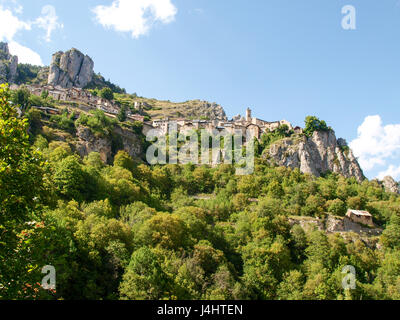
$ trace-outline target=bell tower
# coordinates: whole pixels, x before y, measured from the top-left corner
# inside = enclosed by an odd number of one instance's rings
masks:
[[[252,112],[250,108],[247,108],[246,113],[246,122],[252,122]]]

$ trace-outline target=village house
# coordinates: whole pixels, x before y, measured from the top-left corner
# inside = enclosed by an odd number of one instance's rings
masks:
[[[252,111],[248,108],[246,111],[246,118],[239,115],[229,121],[215,120],[188,120],[180,118],[175,120],[163,119],[158,119],[153,121],[153,127],[159,129],[163,134],[167,134],[170,126],[172,123],[177,126],[177,130],[183,133],[187,133],[193,130],[205,129],[209,131],[216,130],[221,131],[225,129],[230,134],[240,133],[245,136],[248,130],[252,136],[260,139],[262,134],[276,129],[282,125],[287,125],[289,129],[293,129],[292,125],[288,121],[284,120],[279,121],[269,122],[252,117]]]
[[[57,101],[61,101],[68,102],[68,101],[75,102],[86,105],[94,109],[99,109],[109,114],[114,115],[118,114],[119,108],[114,101],[109,101],[100,97],[93,95],[90,91],[79,88],[71,88],[67,89],[57,86],[55,87],[51,85],[42,86],[40,85],[27,85],[26,87],[33,95],[40,96],[46,91],[50,97]],[[13,88],[14,90],[18,89],[18,86]],[[139,118],[138,121],[142,121]]]
[[[145,117],[143,116],[142,116],[135,114],[129,114],[128,116],[127,114],[127,119],[133,121],[144,122]]]
[[[158,130],[163,134],[167,134],[171,124],[176,125],[178,132],[187,133],[194,130],[206,129],[210,132],[216,130],[220,132],[225,130],[230,134],[240,133],[245,137],[247,132],[250,132],[251,136],[260,139],[263,133],[267,133],[275,130],[282,125],[287,125],[289,129],[293,129],[292,124],[285,120],[269,122],[253,117],[251,109],[247,108],[245,118],[239,115],[228,121],[219,119],[213,120],[190,120],[181,118],[176,120],[164,119],[160,119],[154,120],[151,124],[153,128]],[[39,96],[45,91],[56,101],[73,102],[79,103],[81,108],[86,109],[98,109],[113,117],[119,113],[120,107],[114,101],[110,101],[94,95],[90,91],[79,88],[71,88],[67,89],[56,86],[47,85],[43,86],[37,85],[28,85],[27,88],[33,94]],[[139,121],[144,123],[144,118],[142,115],[132,114],[128,112],[127,117],[128,121]],[[134,102],[134,107],[137,111],[141,111],[149,105],[144,102]],[[298,127],[295,128],[296,133],[301,133],[302,129]],[[145,126],[148,129],[150,122]]]
[[[373,222],[373,218],[371,214],[369,212],[365,211],[349,209],[346,214],[346,218],[347,217],[352,221],[358,223],[359,223],[373,227],[375,226]]]

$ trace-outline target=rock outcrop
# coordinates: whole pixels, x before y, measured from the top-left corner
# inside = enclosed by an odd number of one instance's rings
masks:
[[[63,88],[69,88],[74,87],[83,88],[92,81],[94,72],[94,62],[90,57],[73,48],[66,52],[58,52],[53,55],[48,78],[48,84],[56,86],[60,86]]]
[[[227,117],[224,108],[220,105],[216,103],[211,103],[206,101],[196,100],[192,100],[180,103],[177,103],[162,101],[149,100],[148,108],[144,108],[147,113],[154,119],[163,119],[167,118],[173,120],[181,118],[186,119],[199,119],[216,120],[227,121]]]
[[[346,142],[342,139],[337,140],[334,131],[318,131],[314,132],[313,136],[309,138],[303,135],[297,135],[283,139],[271,145],[269,149],[264,154],[264,158],[279,166],[285,166],[295,168],[299,168],[301,172],[311,174],[318,177],[322,174],[329,172],[337,173],[349,178],[354,177],[360,182],[365,179],[361,168],[351,149],[347,146]]]
[[[101,158],[104,163],[111,163],[113,159],[113,149],[123,149],[133,158],[139,158],[143,153],[143,145],[139,136],[135,133],[129,130],[118,127],[114,129],[114,135],[121,139],[117,142],[117,146],[113,146],[113,142],[110,136],[100,136],[96,135],[88,128],[80,125],[77,129],[76,135],[78,139],[74,146],[76,150],[81,157],[84,157],[88,155],[92,152],[98,152]]]
[[[382,229],[376,227],[372,228],[370,227],[366,227],[352,221],[347,217],[337,217],[328,215],[325,222],[326,228],[326,232],[330,233],[341,232],[353,232],[358,234],[362,234],[372,236],[377,236],[382,233]]]
[[[289,224],[292,226],[296,224],[300,225],[305,231],[311,231],[315,230],[324,231],[325,227],[324,228],[324,223],[322,219],[315,217],[289,217],[288,220],[289,220]]]
[[[98,152],[101,158],[104,163],[110,163],[112,159],[112,141],[107,137],[99,137],[93,134],[89,128],[83,126],[77,127],[77,133],[78,141],[75,145],[76,150],[82,158],[88,155],[92,152]]]
[[[400,194],[400,188],[398,183],[390,176],[386,176],[383,180],[382,182],[386,192],[390,192],[398,194]]]
[[[227,117],[225,111],[223,107],[215,103],[211,103],[205,102],[201,104],[198,110],[194,115],[200,118],[203,116],[211,120],[222,120],[226,121]]]
[[[143,147],[143,144],[139,136],[135,133],[130,130],[125,129],[120,127],[116,127],[114,130],[114,134],[121,137],[123,149],[133,158],[139,158],[143,155],[145,151]]]
[[[327,215],[323,218],[304,217],[298,216],[296,217],[292,216],[288,218],[289,222],[292,226],[296,224],[301,226],[305,231],[311,231],[316,230],[323,231],[327,233],[355,233],[364,236],[369,237],[373,237],[378,236],[382,233],[383,229],[376,227],[366,227],[352,221],[347,217],[342,217]]]
[[[0,42],[0,83],[15,83],[16,80],[18,75],[18,58],[17,56],[13,56],[10,54],[8,44],[3,42]]]

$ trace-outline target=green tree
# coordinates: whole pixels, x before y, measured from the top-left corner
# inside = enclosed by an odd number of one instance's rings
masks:
[[[328,131],[329,129],[325,121],[323,120],[321,120],[314,116],[307,116],[305,120],[305,126],[304,133],[309,137],[311,137],[315,131]]]
[[[41,94],[41,98],[43,99],[47,99],[49,95],[49,92],[46,90],[44,90]]]
[[[85,179],[84,172],[77,156],[73,155],[60,161],[57,165],[53,178],[56,191],[59,195],[61,197],[68,200],[76,199],[76,200],[80,201],[84,200],[83,195],[85,192],[85,184],[84,186]]]
[[[117,116],[118,120],[121,122],[125,122],[127,119],[127,107],[124,105],[123,104],[120,108],[119,112]]]
[[[328,212],[332,213],[332,214],[340,216],[344,216],[346,213],[347,208],[346,203],[339,199],[334,199],[336,200],[331,200],[327,202],[326,206],[328,207]]]
[[[296,270],[292,270],[284,276],[284,280],[280,283],[277,292],[277,299],[282,300],[303,300],[303,276],[301,272]]]
[[[190,242],[190,238],[187,227],[180,217],[176,214],[162,213],[158,213],[148,220],[145,221],[142,228],[137,232],[137,239],[138,243],[149,245],[154,247],[158,246],[165,249],[172,250],[178,250],[187,247]]]
[[[20,108],[24,111],[29,107],[29,103],[30,93],[28,89],[24,88],[20,88],[18,89],[12,93],[11,97],[11,101],[16,105],[21,107]]]
[[[143,247],[133,253],[129,264],[123,277],[123,280],[120,286],[120,295],[122,300],[159,300],[168,297],[167,293],[169,285],[168,277],[163,271],[155,253],[147,247]]]
[[[29,235],[35,233],[35,226],[25,224],[35,219],[40,219],[40,201],[44,194],[43,180],[44,170],[40,154],[31,150],[27,133],[28,127],[28,120],[17,117],[15,106],[9,105],[10,93],[7,86],[1,84],[0,89],[0,271],[0,297],[13,299],[23,294],[22,286],[26,283],[33,283],[28,272],[29,266],[35,263],[34,256],[37,251],[35,247],[28,248],[29,241]]]
[[[390,248],[400,248],[400,214],[396,213],[394,213],[390,219],[390,223],[384,231],[381,237],[381,241],[385,247]]]
[[[85,165],[92,167],[98,170],[103,169],[101,168],[105,167],[104,163],[101,158],[101,155],[97,152],[91,152],[84,160]]]
[[[100,97],[102,98],[110,101],[114,99],[114,94],[111,88],[107,87],[103,88],[100,92]]]
[[[134,168],[134,162],[130,156],[126,151],[120,150],[116,155],[114,158],[114,166],[116,166],[121,167],[130,171],[132,171]]]

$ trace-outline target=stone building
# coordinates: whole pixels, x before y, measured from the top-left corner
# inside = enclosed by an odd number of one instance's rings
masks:
[[[177,126],[177,130],[183,133],[187,133],[193,130],[205,129],[211,132],[213,130],[221,131],[225,129],[229,134],[241,133],[244,137],[248,131],[252,136],[260,139],[262,134],[276,129],[282,125],[287,125],[289,129],[293,129],[292,125],[287,121],[285,120],[270,122],[252,117],[252,112],[250,108],[247,108],[245,118],[239,115],[235,116],[232,120],[228,121],[220,120],[189,120],[183,119],[169,120],[168,118],[164,119],[157,119],[153,121],[153,127],[159,129],[163,134],[167,134],[171,125],[173,124]]]
[[[354,222],[359,223],[373,227],[375,226],[373,222],[373,218],[371,214],[369,212],[365,211],[364,211],[349,209],[346,214],[346,218],[347,216],[350,220]]]

